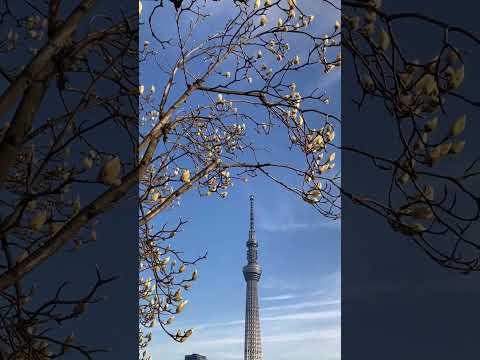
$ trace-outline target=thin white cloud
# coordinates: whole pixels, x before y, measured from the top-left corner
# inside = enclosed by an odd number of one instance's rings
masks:
[[[296,331],[279,335],[266,336],[262,337],[262,343],[270,343],[301,342],[315,340],[331,340],[340,338],[340,328],[330,328],[328,329],[316,330],[312,331],[300,332]],[[195,347],[228,345],[243,344],[245,338],[236,336],[238,337],[232,337],[218,338],[199,341],[192,342],[191,345]]]
[[[284,315],[274,316],[261,316],[260,321],[286,321],[293,320],[297,321],[302,320],[325,320],[336,319],[341,316],[340,310],[336,310],[332,311],[324,311],[310,312],[296,313]]]
[[[258,217],[258,228],[263,231],[270,232],[315,231],[313,230],[326,229],[339,230],[341,224],[340,220],[327,220],[317,216],[313,217],[309,216],[309,221],[301,221],[300,212],[302,209],[299,204],[298,199],[291,197],[289,197],[282,200],[279,199],[268,209],[259,206],[257,211]]]
[[[335,309],[337,310],[321,311],[303,312],[297,313],[285,314],[272,316],[261,316],[260,319],[261,322],[275,321],[294,321],[325,320],[330,320],[339,318],[341,315],[340,309]],[[201,330],[222,327],[230,327],[235,326],[244,325],[245,321],[243,320],[235,320],[231,321],[214,323],[210,323],[194,326],[195,330]]]
[[[209,354],[209,358],[214,358],[230,360],[243,360],[245,355],[232,352],[212,352],[210,353]]]
[[[280,311],[296,309],[296,310],[314,307],[318,307],[336,305],[338,305],[342,302],[338,299],[330,299],[332,300],[315,301],[295,303],[294,304],[282,305],[266,307],[261,308],[261,311]]]
[[[261,340],[267,343],[278,342],[289,342],[298,341],[315,340],[338,339],[340,338],[340,328],[331,328],[333,329],[318,330],[298,333],[298,332],[286,334],[270,336],[265,337]]]
[[[276,277],[267,276],[264,280],[260,282],[260,287],[264,289],[273,289],[283,291],[296,291],[300,288],[295,284],[289,281],[284,280]]]
[[[335,229],[340,228],[340,221],[331,221],[315,223],[299,223],[293,222],[289,223],[277,222],[272,222],[262,221],[259,225],[259,229],[269,232],[286,232],[290,231],[313,230],[322,228]]]
[[[190,344],[191,347],[212,346],[213,345],[217,346],[224,345],[243,344],[244,340],[244,338],[240,337],[224,337],[226,338],[221,338],[205,340],[201,341],[192,341]]]
[[[291,294],[283,294],[285,295],[272,296],[266,297],[262,297],[261,300],[264,301],[277,301],[288,300],[293,299],[297,297],[297,295]]]
[[[326,294],[326,290],[322,289],[320,290],[315,291],[310,295],[315,296],[325,295]]]
[[[228,327],[233,326],[242,325],[246,322],[243,320],[235,320],[231,321],[223,322],[212,323],[208,323],[196,326],[194,328],[198,330],[211,328],[222,327]]]

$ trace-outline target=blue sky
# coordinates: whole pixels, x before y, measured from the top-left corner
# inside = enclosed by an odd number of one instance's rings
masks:
[[[260,297],[264,360],[289,359],[294,353],[300,360],[339,359],[340,305],[340,274],[339,270],[340,248],[340,233],[339,224],[323,223],[317,213],[290,194],[286,193],[279,188],[259,179],[246,185],[241,185],[232,192],[229,200],[212,199],[200,200],[195,195],[184,198],[182,207],[170,213],[173,222],[179,214],[191,220],[174,244],[192,256],[201,254],[208,250],[208,259],[198,266],[199,278],[196,284],[186,295],[190,302],[183,315],[177,318],[175,325],[181,328],[195,327],[195,335],[185,344],[175,344],[160,333],[155,337],[152,352],[157,359],[182,359],[185,354],[195,352],[207,355],[211,360],[230,359],[241,359],[243,355],[243,331],[245,284],[242,273],[242,267],[246,261],[245,244],[248,234],[249,193],[256,194],[256,225],[259,244],[259,261],[264,269],[260,285]]]
[[[256,231],[259,244],[259,261],[263,268],[263,273],[259,286],[264,360],[329,360],[340,359],[340,223],[325,220],[313,209],[292,194],[262,177],[257,177],[246,183],[237,182],[230,190],[227,199],[199,197],[194,191],[183,197],[179,208],[171,209],[162,215],[159,223],[167,221],[173,224],[181,217],[190,221],[176,238],[174,246],[183,250],[187,256],[194,257],[208,251],[208,258],[198,266],[199,277],[193,288],[184,296],[190,300],[186,310],[172,324],[173,329],[195,328],[194,335],[185,343],[179,344],[157,331],[151,349],[154,359],[171,360],[183,359],[184,355],[195,352],[208,356],[209,360],[243,359],[243,324],[245,305],[245,284],[241,268],[246,262],[246,241],[248,236],[249,194],[255,194]],[[328,110],[338,114],[340,105],[339,70],[325,76],[295,78],[299,87],[320,86],[332,97]],[[285,134],[278,130],[268,140],[269,152],[259,154],[266,159],[273,155],[297,165],[301,158],[286,149]],[[141,82],[147,89],[154,83],[159,90],[163,80],[154,67],[146,66],[141,69]],[[316,13],[318,27],[330,31],[337,15],[320,9]],[[216,3],[212,27],[218,26],[226,12],[224,3]],[[143,18],[149,13],[152,4],[144,1]],[[166,22],[155,28],[160,33],[166,33]],[[142,32],[140,43],[147,39],[154,43],[147,33]]]

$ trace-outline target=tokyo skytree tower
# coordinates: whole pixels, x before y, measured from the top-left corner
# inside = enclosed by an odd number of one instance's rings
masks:
[[[246,298],[245,331],[244,354],[244,360],[262,360],[261,336],[259,314],[258,291],[258,283],[260,279],[262,271],[261,267],[257,262],[257,248],[258,246],[255,234],[254,223],[254,196],[250,195],[250,224],[249,237],[247,243],[247,256],[248,264],[243,267],[243,272],[246,283],[247,283]]]

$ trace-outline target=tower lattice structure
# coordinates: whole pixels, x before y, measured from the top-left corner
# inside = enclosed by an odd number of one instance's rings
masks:
[[[247,243],[247,265],[243,267],[243,272],[246,283],[246,303],[245,326],[244,360],[261,360],[262,356],[261,335],[259,313],[258,290],[258,283],[260,279],[262,271],[261,267],[257,262],[257,254],[258,244],[256,239],[254,223],[254,196],[250,195],[250,226],[249,235]]]

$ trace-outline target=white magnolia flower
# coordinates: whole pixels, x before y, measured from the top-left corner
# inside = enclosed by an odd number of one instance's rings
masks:
[[[176,311],[177,314],[183,311],[188,302],[188,300],[184,300],[177,306]]]
[[[462,115],[455,120],[450,130],[450,135],[451,137],[455,137],[459,135],[464,131],[466,124],[466,115]]]
[[[266,15],[261,15],[260,18],[260,26],[264,26],[268,23],[268,19]]]
[[[30,224],[30,228],[34,231],[38,231],[43,226],[47,219],[47,212],[44,208],[43,210],[38,211],[32,219],[31,218]]]
[[[330,42],[329,39],[329,37],[326,33],[323,38],[323,42],[324,46],[328,46]]]
[[[296,117],[296,122],[299,127],[301,127],[303,125],[304,121],[304,119],[302,115],[299,115],[297,119]]]
[[[379,46],[382,51],[383,51],[387,50],[389,48],[390,44],[390,37],[388,33],[384,30],[382,29],[381,33],[380,31]]]
[[[454,154],[456,154],[461,153],[464,149],[466,141],[461,141],[460,142],[452,144],[451,149],[450,147],[450,152]]]
[[[80,211],[81,206],[80,197],[78,194],[77,197],[73,204],[73,209],[75,213],[79,211]]]
[[[368,11],[365,17],[366,22],[370,23],[374,23],[376,20],[376,12],[372,11]]]
[[[455,73],[454,77],[452,78],[450,82],[450,86],[454,89],[456,89],[460,86],[464,79],[464,65],[462,64],[457,70]]]
[[[121,184],[121,180],[119,177],[121,169],[121,162],[119,156],[115,156],[108,160],[104,165],[100,171],[99,176],[99,180],[105,184],[110,185],[115,185],[117,186]]]
[[[318,203],[321,199],[321,191],[318,189],[315,188],[307,192],[306,200],[309,202],[316,203]]]
[[[459,61],[459,57],[456,51],[450,50],[447,55],[447,60],[450,66],[458,62]]]
[[[189,183],[190,181],[190,171],[187,169],[185,169],[182,174],[181,179],[182,182]]]

